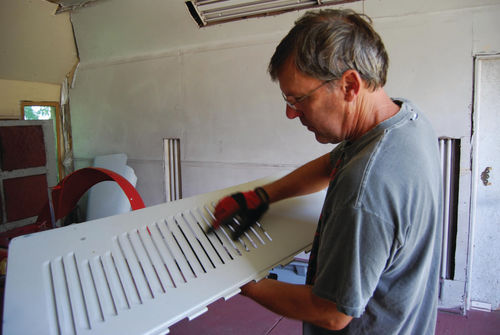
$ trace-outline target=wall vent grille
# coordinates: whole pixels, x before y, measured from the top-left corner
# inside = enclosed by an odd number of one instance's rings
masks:
[[[441,164],[443,183],[443,207],[444,211],[443,220],[443,239],[441,257],[441,279],[454,280],[457,230],[458,202],[458,191],[460,167],[460,139],[441,137],[439,140],[439,147],[441,158]]]

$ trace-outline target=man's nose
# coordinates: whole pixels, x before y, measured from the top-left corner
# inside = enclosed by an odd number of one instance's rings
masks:
[[[291,107],[287,104],[286,107],[286,114],[287,118],[292,119],[293,119],[299,116],[300,114],[299,112]]]

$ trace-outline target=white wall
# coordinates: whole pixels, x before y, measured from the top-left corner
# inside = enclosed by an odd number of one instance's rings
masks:
[[[124,152],[130,157],[130,164],[138,173],[138,189],[148,205],[163,201],[162,190],[162,137],[181,137],[182,170],[184,194],[190,195],[215,189],[267,175],[284,166],[296,165],[323,152],[323,147],[315,143],[313,135],[303,131],[296,122],[286,122],[281,97],[277,88],[267,77],[265,66],[268,56],[273,51],[270,44],[249,47],[238,47],[221,50],[207,50],[141,61],[87,69],[79,72],[77,84],[70,95],[75,153],[77,158],[90,158],[97,154]],[[249,64],[260,64],[257,69]],[[236,63],[241,66],[227,66]]]
[[[268,79],[266,67],[275,46],[301,13],[295,12],[268,18],[259,18],[200,29],[188,14],[183,1],[149,1],[148,5],[132,0],[109,0],[81,10],[72,15],[81,61],[75,85],[70,94],[75,154],[79,166],[87,165],[94,155],[126,152],[139,177],[137,188],[149,206],[163,201],[162,170],[162,137],[181,137],[182,164],[184,195],[192,195],[227,186],[296,166],[332,148],[317,144],[312,136],[295,121],[286,120],[278,87]],[[391,95],[410,98],[424,109],[441,135],[469,138],[470,128],[473,54],[478,51],[500,51],[497,33],[498,24],[493,22],[500,12],[499,1],[425,1],[417,3],[413,1],[380,0],[351,4],[354,9],[363,10],[374,19],[375,26],[384,38],[391,60],[387,90]]]
[[[119,55],[121,45],[110,44],[108,60],[94,39],[83,39],[81,46],[82,61],[74,89],[70,92],[74,145],[78,166],[86,165],[95,154],[126,152],[138,176],[137,188],[149,206],[163,201],[162,137],[179,137],[181,141],[183,192],[185,196],[206,192],[290,169],[330,149],[315,143],[314,136],[304,131],[297,122],[287,122],[284,116],[284,108],[277,85],[270,81],[266,72],[267,63],[277,42],[284,34],[298,14],[294,13],[280,17],[284,31],[275,33],[276,21],[260,19],[200,30],[179,1],[177,10],[182,19],[171,26],[159,26],[166,39],[148,47],[165,50],[139,55],[135,49],[129,59]],[[78,39],[90,27],[85,24],[79,25],[80,21],[90,19],[95,30],[95,22],[82,11],[73,17]],[[240,23],[245,27],[253,26],[269,32],[257,36],[247,35],[247,31],[236,31]],[[141,8],[147,12],[139,16],[150,17],[159,8]],[[103,15],[97,5],[92,15]],[[130,40],[126,32],[123,37],[133,44],[139,37]],[[161,22],[168,21],[172,14],[165,14]],[[186,46],[179,46],[184,33]],[[88,50],[92,46],[97,52],[88,55]],[[175,5],[163,6],[165,13]],[[121,36],[113,36],[112,41],[121,40]],[[185,31],[180,30],[178,25],[182,25]],[[171,29],[177,29],[173,35]]]
[[[163,188],[162,137],[177,137],[181,139],[183,190],[185,196],[202,193],[293,168],[331,149],[332,145],[319,145],[297,120],[287,121],[278,86],[270,81],[266,72],[267,63],[276,45],[301,13],[295,12],[273,17],[253,19],[199,29],[185,9],[183,0],[150,0],[146,3],[132,0],[107,0],[75,12],[72,16],[81,62],[70,97],[74,147],[78,167],[87,166],[95,155],[125,152],[138,177],[137,188],[148,206],[164,201]],[[439,135],[462,138],[464,147],[462,173],[463,181],[470,177],[470,145],[473,84],[473,59],[476,54],[500,53],[500,0],[371,0],[348,5],[373,17],[375,27],[383,37],[391,59],[386,89],[391,96],[408,98],[416,102],[426,113],[433,123]],[[459,286],[463,292],[467,251],[461,249],[457,261]],[[464,229],[459,246],[467,249],[468,221],[458,229]],[[458,299],[463,299],[462,293],[458,292]]]
[[[0,100],[2,103],[0,106],[0,119],[21,119],[21,101],[60,101],[61,92],[61,86],[59,85],[46,83],[38,83],[27,81],[8,80],[0,79]]]

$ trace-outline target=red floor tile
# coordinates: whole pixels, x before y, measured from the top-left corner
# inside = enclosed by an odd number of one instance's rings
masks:
[[[269,333],[265,334],[268,335],[302,335],[302,322],[300,321],[284,318],[282,318],[273,329],[271,329]]]
[[[495,335],[500,334],[500,311],[484,312],[473,310],[468,311],[466,316],[445,312],[439,312],[436,328],[436,335]]]
[[[278,323],[281,319],[281,316],[270,312],[253,301],[240,295],[238,295],[226,301],[220,300],[208,306],[207,312],[191,321],[185,319],[170,327],[170,334],[177,335],[190,335],[194,334],[213,335],[231,335],[235,334],[242,335],[249,335],[268,334]]]
[[[302,322],[284,318],[269,311],[251,300],[240,295],[238,295],[225,302],[221,299],[208,307],[208,312],[191,321],[184,320],[170,327],[170,334],[179,335],[204,334],[209,335],[298,335],[302,334]],[[465,316],[439,311],[435,335],[495,335],[500,334],[500,311],[490,312],[483,312],[472,310]]]

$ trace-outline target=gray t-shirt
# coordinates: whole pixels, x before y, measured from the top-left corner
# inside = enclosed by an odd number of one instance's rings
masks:
[[[342,142],[331,153],[332,164],[341,160],[338,170],[328,189],[319,225],[319,245],[313,294],[336,303],[339,311],[354,317],[348,326],[339,333],[348,334],[434,334],[437,313],[438,283],[441,242],[442,192],[438,145],[437,139],[428,120],[408,101],[397,99],[402,108],[395,116],[383,122],[354,142]],[[337,334],[304,322],[304,334]]]

